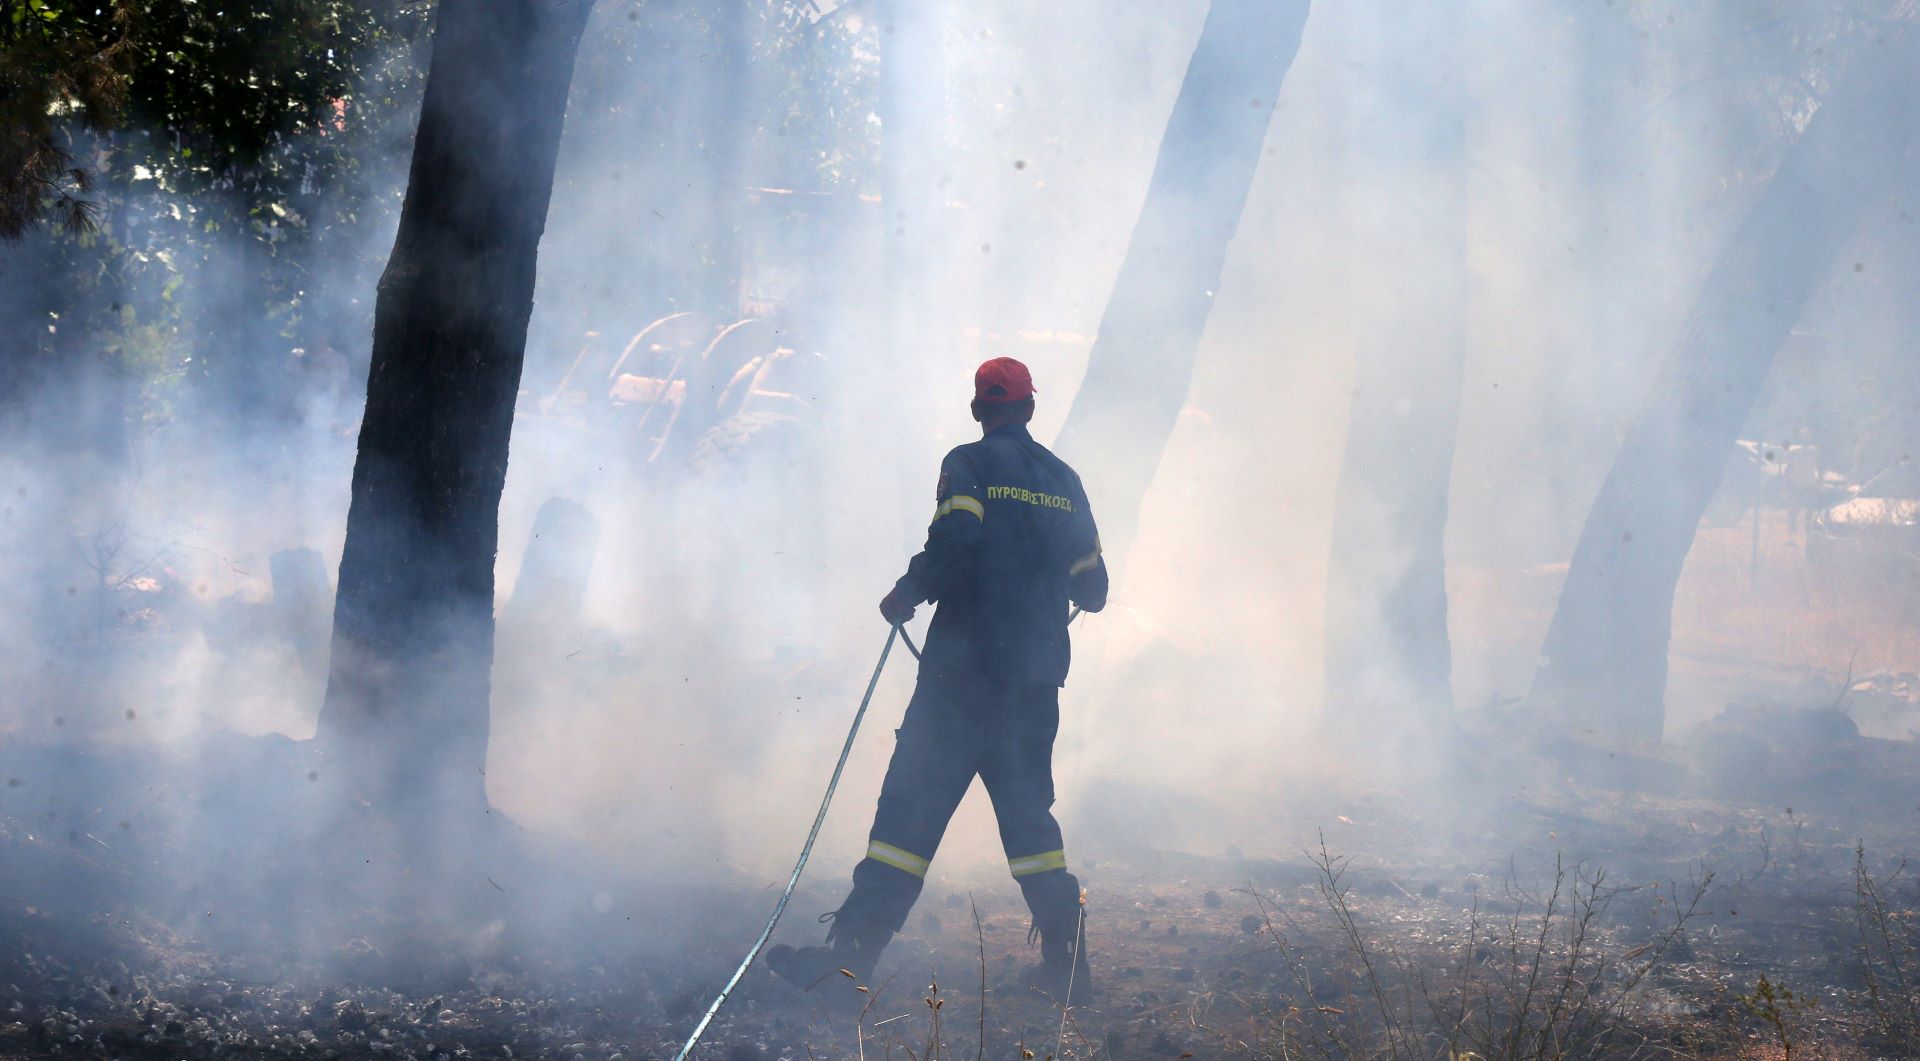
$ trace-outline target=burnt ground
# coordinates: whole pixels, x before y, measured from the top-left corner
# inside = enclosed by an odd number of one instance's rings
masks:
[[[1353,792],[1323,825],[1276,836],[1270,852],[1202,856],[1132,848],[1083,862],[1098,998],[1069,1012],[1018,987],[1019,972],[1037,958],[1015,890],[1000,880],[968,893],[936,879],[856,1011],[823,995],[839,982],[802,995],[754,968],[696,1056],[726,1058],[1038,1056],[1109,1057],[1920,1057],[1920,893],[1904,869],[1920,812],[1902,780],[1870,773],[1855,756],[1852,771],[1800,808],[1753,798],[1754,776],[1708,796],[1607,787],[1563,777],[1438,821],[1393,794]],[[0,822],[0,1055],[13,1057],[669,1057],[751,938],[773,898],[764,881],[663,885],[646,906],[574,902],[561,858],[520,837],[479,882],[415,882],[378,897],[282,844],[188,833],[125,817],[108,796],[50,817],[32,795],[52,777],[105,778],[153,803],[156,783],[120,758],[16,749],[6,752]],[[157,801],[187,815],[221,799],[219,762],[278,755],[298,778],[297,747],[267,742],[226,749]],[[818,868],[792,908],[780,938],[806,940],[806,913],[831,905],[834,872]],[[169,867],[186,854],[217,861],[231,888],[173,879]],[[608,918],[646,926],[639,932],[610,932]]]

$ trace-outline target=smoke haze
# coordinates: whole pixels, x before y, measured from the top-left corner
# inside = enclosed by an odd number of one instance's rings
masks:
[[[501,516],[488,796],[494,810],[571,859],[547,913],[605,926],[600,948],[665,946],[613,918],[708,886],[724,891],[742,945],[788,869],[887,630],[873,608],[923,539],[941,453],[977,435],[966,411],[973,366],[1000,354],[1028,362],[1039,390],[1034,437],[1050,443],[1073,406],[1207,3],[911,5],[884,31],[876,7],[600,2],[579,58],[545,238]],[[1454,703],[1482,742],[1526,693],[1585,517],[1720,251],[1832,86],[1900,5],[1522,4],[1445,5],[1463,142],[1449,152],[1364,134],[1370,121],[1434,113],[1410,67],[1407,10],[1318,4],[1279,98],[1179,417],[1102,614],[1077,619],[1055,767],[1069,853],[1097,893],[1104,868],[1169,852],[1289,860],[1322,829],[1382,860],[1460,828],[1474,857],[1493,859],[1546,831],[1512,808],[1562,776],[1517,745],[1484,744],[1484,766],[1459,767],[1438,747],[1364,766],[1323,727],[1329,551],[1362,332],[1433,283],[1435,263],[1465,260],[1465,356],[1445,540]],[[142,255],[174,255],[171,332],[49,318],[30,292],[52,236],[0,248],[0,326],[45,363],[8,402],[0,449],[0,777],[0,812],[22,827],[146,830],[171,888],[218,892],[246,875],[213,852],[279,813],[283,777],[298,777],[325,690],[325,630],[343,539],[379,265],[391,245],[410,146],[405,136],[366,137],[357,217],[307,245],[285,316],[261,319],[259,239],[242,233],[189,261],[164,219],[215,192],[153,191],[108,224]],[[1665,732],[1675,742],[1743,698],[1823,708],[1854,679],[1920,670],[1910,599],[1844,588],[1909,584],[1903,559],[1818,568],[1806,520],[1845,496],[1787,504],[1730,472],[1678,585]],[[1741,436],[1769,452],[1805,445],[1835,482],[1858,485],[1912,457],[1920,391],[1911,351],[1914,202],[1879,202],[1797,324]],[[914,667],[894,649],[795,910],[828,909],[860,851]],[[886,40],[933,38],[942,66],[903,72],[920,214],[893,216],[879,96]],[[942,844],[934,886],[1009,896],[989,804],[973,791]],[[1464,167],[1464,244],[1382,258],[1364,235],[1384,193],[1402,213],[1445,209]],[[187,795],[134,819],[122,765]],[[1903,740],[1920,718],[1878,701],[1862,730]],[[1372,815],[1432,824],[1424,838],[1340,829]],[[274,739],[274,766],[240,769],[233,734]],[[256,358],[255,383],[195,365]],[[1887,113],[1888,144],[1909,143],[1913,114]],[[142,279],[117,297],[142,306],[156,288]],[[722,326],[758,322],[702,357]],[[694,414],[731,393],[735,418]],[[1382,586],[1404,558],[1379,556]]]

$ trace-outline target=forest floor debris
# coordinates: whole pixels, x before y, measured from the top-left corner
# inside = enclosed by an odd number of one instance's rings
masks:
[[[1215,856],[1131,853],[1084,861],[1098,999],[1067,1012],[1019,988],[1019,974],[1036,959],[1016,892],[992,881],[969,893],[937,880],[877,974],[863,1018],[846,1018],[754,968],[697,1056],[714,1058],[939,1057],[1269,1057],[1912,1057],[1920,1039],[1920,890],[1904,867],[1913,809],[1892,807],[1868,830],[1782,809],[1571,788],[1508,807],[1508,832],[1469,836],[1434,833],[1360,797],[1307,852]],[[211,926],[243,910],[207,909],[207,897],[151,892],[134,905],[115,899],[129,869],[89,834],[47,837],[0,816],[0,862],[70,882],[68,893],[39,903],[15,881],[0,890],[0,1056],[463,1058],[544,1056],[629,1059],[670,1057],[742,945],[713,918],[665,952],[581,944],[565,931],[511,931],[477,958],[405,967],[369,960],[383,945],[356,938],[310,960],[267,947],[254,954]],[[751,910],[762,894],[714,888],[716,909]]]

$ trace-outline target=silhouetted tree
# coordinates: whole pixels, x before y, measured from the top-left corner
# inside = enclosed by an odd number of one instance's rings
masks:
[[[1869,205],[1884,199],[1910,167],[1920,90],[1914,34],[1898,22],[1862,42],[1737,229],[1704,283],[1677,341],[1601,487],[1576,548],[1536,670],[1530,699],[1573,723],[1631,739],[1661,738],[1673,593],[1697,527],[1778,350],[1806,303],[1831,274],[1838,255],[1853,238]]]
[[[1225,256],[1243,211],[1282,82],[1297,50],[1308,11],[1308,0],[1213,0],[1170,117],[1144,203],[1101,323],[1083,382],[1056,444],[1090,481],[1093,496],[1101,499],[1103,533],[1110,551],[1118,551],[1131,539],[1144,493],[1153,478],[1187,394],[1200,341],[1220,279]]]
[[[1330,727],[1372,743],[1384,733],[1416,734],[1419,723],[1443,716],[1453,707],[1443,544],[1465,356],[1468,301],[1466,238],[1467,201],[1461,12],[1447,5],[1411,6],[1384,37],[1369,42],[1364,85],[1376,92],[1355,101],[1348,156],[1354,162],[1347,193],[1357,330],[1356,367],[1346,450],[1336,495],[1326,612],[1325,703]]]
[[[346,539],[339,573],[328,690],[317,733],[330,764],[363,798],[392,811],[437,804],[476,811],[483,807],[498,514],[535,278],[536,255],[546,220],[571,74],[591,0],[444,0],[437,11],[433,50],[399,230],[378,294],[367,403],[354,472]]]

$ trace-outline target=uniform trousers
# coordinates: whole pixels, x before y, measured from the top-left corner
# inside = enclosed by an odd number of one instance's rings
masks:
[[[837,916],[842,922],[869,922],[896,933],[903,927],[948,824],[974,777],[980,776],[992,803],[1009,869],[1021,887],[1037,928],[1070,923],[1078,916],[1079,883],[1066,869],[1061,830],[1053,815],[1052,750],[1059,723],[1058,686],[1048,684],[1010,683],[971,673],[930,673],[923,670],[896,737],[896,746],[884,780],[865,858],[855,866],[852,890]]]

